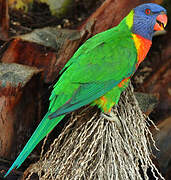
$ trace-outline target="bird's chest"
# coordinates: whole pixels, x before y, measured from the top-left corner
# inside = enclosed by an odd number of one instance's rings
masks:
[[[132,34],[133,39],[135,44],[135,46],[137,50],[137,59],[138,63],[137,61],[137,67],[135,68],[138,68],[139,64],[144,60],[150,48],[152,43],[151,40],[146,39],[138,35],[134,34]]]

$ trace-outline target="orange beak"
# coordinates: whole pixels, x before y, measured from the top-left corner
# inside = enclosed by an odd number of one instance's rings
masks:
[[[156,31],[160,31],[164,30],[164,29],[166,26],[168,19],[166,14],[161,14],[159,15],[158,15],[156,19],[156,23],[154,27],[155,32]]]

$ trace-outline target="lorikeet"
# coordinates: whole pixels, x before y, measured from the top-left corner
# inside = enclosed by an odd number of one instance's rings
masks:
[[[6,174],[5,177],[9,174],[12,169],[20,167],[23,162],[32,151],[37,144],[64,118],[65,115],[87,104],[96,105],[105,113],[109,112],[114,105],[118,103],[121,92],[127,87],[131,77],[132,77],[139,65],[145,58],[152,44],[152,37],[155,31],[159,31],[163,30],[167,22],[166,10],[162,7],[153,3],[148,3],[136,7],[122,20],[118,26],[98,34],[88,40],[79,48],[68,62],[60,73],[61,75],[58,81],[55,85],[50,97],[50,105],[47,113],[29,140],[22,151]]]

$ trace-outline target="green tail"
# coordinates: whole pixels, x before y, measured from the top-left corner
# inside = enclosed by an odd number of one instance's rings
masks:
[[[12,165],[8,171],[5,175],[4,177],[6,177],[14,168],[18,169],[27,157],[33,150],[38,143],[56,126],[64,117],[65,115],[60,116],[56,118],[49,120],[48,115],[49,117],[49,113],[47,113],[44,117],[35,131],[25,146],[22,151]]]

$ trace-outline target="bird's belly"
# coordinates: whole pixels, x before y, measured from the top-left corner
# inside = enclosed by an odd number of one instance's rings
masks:
[[[125,90],[129,83],[130,79],[131,78],[127,78],[125,79],[124,79],[116,86],[108,92],[99,98],[95,100],[92,104],[93,105],[97,105],[101,110],[101,111],[106,113],[111,111],[112,107],[116,104],[118,103],[120,96],[121,92],[124,90]]]

